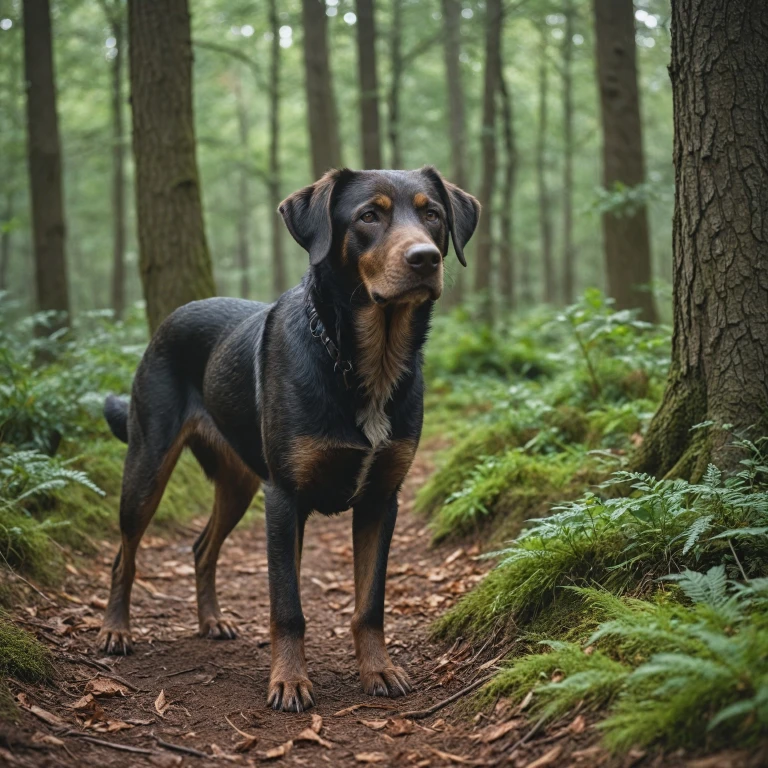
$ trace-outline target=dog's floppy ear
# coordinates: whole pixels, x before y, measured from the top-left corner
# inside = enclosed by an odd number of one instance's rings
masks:
[[[332,218],[333,204],[341,187],[354,172],[345,169],[328,171],[320,180],[290,195],[279,205],[278,209],[290,233],[299,245],[308,251],[311,265],[315,266],[328,256],[331,249],[333,237]]]
[[[469,240],[474,232],[479,219],[481,207],[477,199],[450,182],[445,181],[439,172],[433,166],[425,166],[421,171],[436,185],[448,217],[448,225],[457,258],[463,266],[467,266],[463,252],[463,248]]]

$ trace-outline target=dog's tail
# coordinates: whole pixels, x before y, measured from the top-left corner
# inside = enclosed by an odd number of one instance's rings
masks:
[[[127,426],[129,406],[128,401],[111,394],[107,396],[104,407],[104,415],[109,426],[113,434],[124,443],[128,443],[128,431]]]

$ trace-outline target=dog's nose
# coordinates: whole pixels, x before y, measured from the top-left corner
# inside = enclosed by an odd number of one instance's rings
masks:
[[[410,247],[405,253],[405,260],[417,274],[425,277],[432,274],[436,271],[441,260],[441,254],[439,250],[435,245],[427,243],[422,243]]]

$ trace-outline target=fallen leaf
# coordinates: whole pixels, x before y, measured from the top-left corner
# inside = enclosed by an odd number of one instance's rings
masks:
[[[390,735],[394,737],[401,737],[413,733],[416,727],[414,721],[402,718],[396,718],[389,721],[389,726],[387,730]]]
[[[106,732],[118,732],[124,730],[131,729],[135,726],[124,721],[109,721],[106,728]]]
[[[390,705],[377,704],[359,703],[338,711],[333,714],[334,717],[340,717],[353,712],[361,708],[366,708],[388,710],[394,709],[394,707]]]
[[[22,708],[30,712],[37,717],[52,726],[59,727],[65,725],[64,721],[54,714],[49,712],[34,704],[30,703],[24,693],[17,694],[17,700]]]
[[[389,761],[389,757],[386,753],[378,752],[369,752],[365,753],[359,753],[355,755],[355,761],[362,763],[380,763]]]
[[[464,554],[464,548],[459,548],[449,555],[444,561],[444,565],[449,565],[459,558],[460,556]]]
[[[586,727],[586,723],[585,718],[581,715],[577,715],[567,728],[571,733],[576,734],[582,733]]]
[[[511,731],[520,727],[523,721],[519,719],[515,719],[501,724],[488,727],[478,734],[471,737],[472,738],[486,744],[491,743],[501,738]]]
[[[242,762],[244,758],[240,755],[237,755],[226,752],[214,743],[210,743],[211,751],[214,757],[218,759],[222,759],[231,762]]]
[[[265,759],[277,759],[288,755],[292,749],[293,745],[293,741],[288,741],[283,744],[271,749],[264,753]]]
[[[160,692],[154,703],[155,709],[162,717],[171,705],[166,699],[163,688]]]
[[[376,731],[382,730],[387,726],[388,720],[360,720],[359,722],[369,728]]]
[[[506,654],[504,651],[503,653],[492,659],[480,665],[479,670],[485,670],[493,666],[499,662]]]
[[[560,746],[555,746],[539,758],[528,764],[527,764],[525,768],[543,768],[551,765],[557,761],[564,747]]]
[[[235,748],[237,752],[244,752],[248,751],[254,747],[258,741],[258,737],[257,736],[244,731],[240,729],[232,723],[225,714],[225,719],[234,730],[239,734],[244,737],[244,740],[238,743]]]
[[[524,698],[520,704],[518,708],[519,711],[522,711],[526,709],[532,700],[534,695],[534,691],[532,688]]]
[[[321,716],[317,714],[311,714],[311,728],[314,732],[319,734],[322,728],[323,720]]]
[[[33,743],[46,744],[46,745],[59,747],[64,745],[64,741],[52,735],[43,733],[38,731],[33,735],[32,740]]]
[[[126,686],[108,678],[97,677],[87,683],[85,687],[85,692],[97,697],[126,696],[130,691]]]
[[[428,747],[435,755],[445,760],[456,763],[466,765],[473,765],[482,766],[489,764],[485,762],[486,761],[468,758],[439,750],[432,747]]]
[[[180,755],[160,754],[149,756],[149,761],[154,765],[158,766],[158,768],[173,768],[182,764],[182,758]]]
[[[81,698],[71,705],[71,708],[78,711],[89,711],[93,709],[95,705],[95,700],[92,694],[89,693]]]
[[[315,731],[310,728],[305,728],[299,735],[294,738],[294,741],[307,741],[316,743],[326,748],[330,749],[334,746],[329,742],[318,735]]]

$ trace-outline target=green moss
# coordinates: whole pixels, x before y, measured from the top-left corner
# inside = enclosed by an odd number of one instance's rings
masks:
[[[54,584],[62,563],[60,551],[55,545],[52,538],[56,534],[64,536],[65,523],[48,520],[41,521],[29,515],[10,509],[3,509],[0,513],[0,564],[25,573],[30,577],[44,584]],[[6,589],[2,589],[5,598]]]
[[[0,615],[0,677],[11,677],[28,682],[42,682],[51,678],[54,670],[49,652],[33,635],[14,624],[6,617]]]

